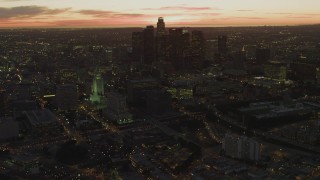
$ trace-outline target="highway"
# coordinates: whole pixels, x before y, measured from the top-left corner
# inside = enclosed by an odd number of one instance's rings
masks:
[[[69,137],[77,141],[78,142],[86,142],[86,139],[84,138],[76,131],[70,126],[66,119],[66,117],[56,112],[55,114],[58,119],[59,124],[62,125],[62,126]]]
[[[216,117],[224,123],[234,130],[242,132],[245,132],[245,134],[250,134],[260,138],[265,141],[270,143],[288,147],[294,149],[311,153],[320,154],[320,152],[319,148],[312,147],[308,145],[301,145],[294,141],[290,141],[287,139],[264,132],[257,130],[251,130],[246,127],[243,125],[238,123],[234,120],[233,119],[222,114],[219,110],[214,107],[213,106],[210,110]]]

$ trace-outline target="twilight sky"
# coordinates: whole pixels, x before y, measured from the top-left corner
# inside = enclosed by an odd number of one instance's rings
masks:
[[[0,27],[85,27],[143,27],[150,24],[156,24],[157,17],[164,16],[167,26],[240,26],[263,25],[287,25],[316,24],[320,24],[320,0],[0,0]]]

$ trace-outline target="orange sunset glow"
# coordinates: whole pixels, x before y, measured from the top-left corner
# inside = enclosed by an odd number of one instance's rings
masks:
[[[160,1],[142,0],[138,0],[134,1],[130,0],[62,0],[0,0],[0,28],[23,27],[141,27],[147,24],[152,24],[157,17],[161,16],[165,17],[168,26],[239,26],[288,25],[317,24],[320,22],[320,14],[319,9],[320,5],[320,1],[312,0],[267,0],[200,0],[196,1],[192,0],[164,0]]]

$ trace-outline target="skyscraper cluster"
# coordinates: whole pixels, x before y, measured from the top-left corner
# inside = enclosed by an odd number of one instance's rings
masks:
[[[166,31],[164,19],[159,16],[156,31],[153,25],[148,26],[141,32],[132,32],[132,55],[133,61],[140,62],[146,65],[151,65],[157,62],[163,62],[170,63],[177,71],[181,70],[193,68],[199,68],[204,60],[205,48],[205,42],[203,34],[201,31],[195,30],[190,34],[188,31],[182,28],[171,28]]]

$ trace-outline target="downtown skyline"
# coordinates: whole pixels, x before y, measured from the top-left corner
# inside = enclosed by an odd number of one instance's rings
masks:
[[[281,0],[283,1],[271,0],[267,1],[263,0],[203,0],[196,1],[192,0],[173,0],[153,1],[139,0],[135,1],[121,0],[109,0],[105,1],[99,0],[93,0],[89,2],[84,0],[57,0],[53,1],[47,0],[0,0],[0,28],[29,27],[142,27],[148,24],[152,24],[160,16],[165,18],[167,26],[213,27],[222,26],[255,26],[274,25],[278,26],[285,25],[297,25],[318,24],[320,21],[320,14],[317,9],[320,5],[320,1],[310,0],[301,1],[299,0]]]
[[[319,2],[308,0],[180,0],[137,1],[129,0],[0,0],[0,179],[108,179],[137,180],[164,179],[320,179],[320,21]]]

